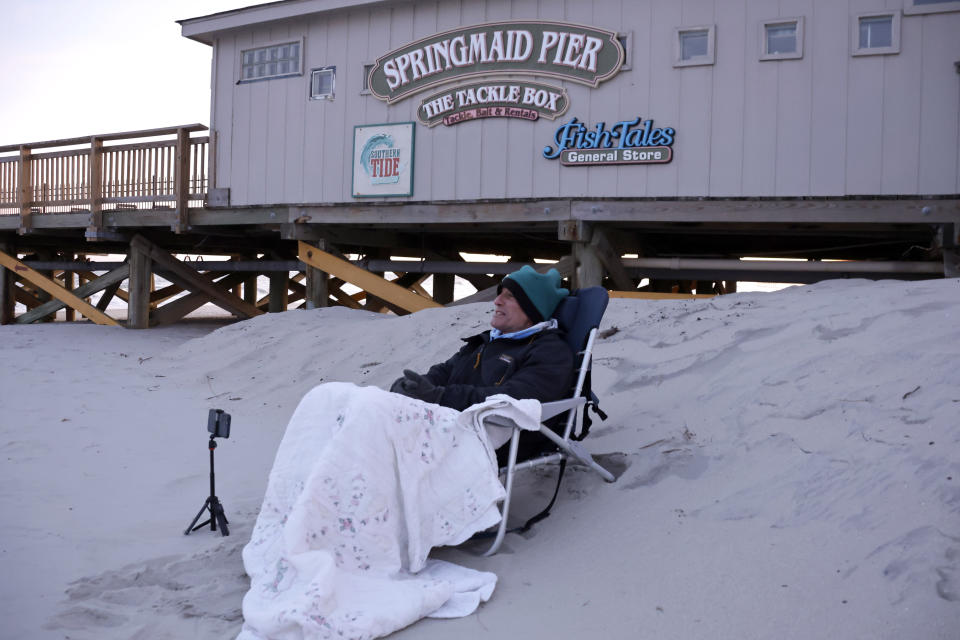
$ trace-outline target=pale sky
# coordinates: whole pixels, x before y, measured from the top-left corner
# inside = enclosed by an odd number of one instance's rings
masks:
[[[0,146],[14,144],[197,123],[209,125],[211,47],[182,37],[177,20],[263,3],[259,0],[0,0],[0,60]]]

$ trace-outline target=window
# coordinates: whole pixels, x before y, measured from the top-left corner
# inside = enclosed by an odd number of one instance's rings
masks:
[[[301,64],[302,42],[289,42],[281,44],[253,49],[243,50],[241,54],[241,67],[240,82],[245,82],[273,78],[294,76],[301,73]]]
[[[892,16],[888,15],[882,16],[863,17],[859,21],[859,43],[858,48],[862,49],[877,48],[886,48],[892,46]]]
[[[761,23],[761,45],[760,60],[798,59],[803,57],[803,28],[804,22],[802,17],[765,21]]]
[[[315,100],[334,100],[335,79],[336,67],[334,66],[325,67],[311,70],[311,80],[310,99]]]
[[[629,70],[633,67],[631,66],[632,40],[632,32],[627,32],[623,33],[618,33],[617,38],[623,48],[624,53],[621,67],[621,71]]]
[[[676,28],[674,65],[675,67],[705,65],[711,65],[715,63],[715,25]]]
[[[689,31],[680,33],[680,42],[681,60],[686,61],[692,60],[699,57],[703,57],[707,55],[708,43],[708,31]]]
[[[960,0],[904,0],[904,7],[903,12],[908,15],[913,14],[936,13],[941,12],[960,11]]]
[[[797,28],[796,23],[766,25],[766,54],[788,54],[797,52]]]
[[[370,94],[369,80],[370,74],[374,67],[376,63],[364,63],[362,67],[363,71],[363,76],[361,84],[361,95],[366,95]]]
[[[900,47],[900,12],[883,12],[862,14],[856,16],[853,24],[852,41],[852,55],[878,55],[899,53]]]

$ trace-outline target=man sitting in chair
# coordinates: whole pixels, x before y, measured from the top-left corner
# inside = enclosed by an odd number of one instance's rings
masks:
[[[569,393],[573,379],[574,357],[552,315],[560,301],[570,293],[561,286],[561,276],[555,268],[542,275],[528,265],[506,276],[498,288],[490,330],[464,339],[465,345],[454,355],[444,362],[433,365],[424,376],[407,369],[389,390],[414,398],[458,410],[462,410],[495,394],[505,394],[516,399],[535,399],[541,402],[559,400]],[[520,460],[542,451],[548,441],[538,433],[521,441]]]
[[[341,382],[321,383],[303,396],[288,424],[271,469],[265,497],[242,559],[252,584],[243,601],[244,625],[238,640],[262,640],[269,637],[381,637],[424,616],[453,617],[467,615],[494,590],[495,576],[429,558],[430,548],[459,543],[502,520],[498,505],[506,493],[498,478],[488,430],[466,408],[496,394],[509,395],[513,402],[534,399],[544,402],[560,399],[570,392],[574,358],[551,314],[566,295],[556,269],[542,275],[526,267],[506,277],[495,301],[492,330],[469,338],[457,354],[421,375],[408,370],[388,391]],[[523,441],[547,440],[537,432]]]

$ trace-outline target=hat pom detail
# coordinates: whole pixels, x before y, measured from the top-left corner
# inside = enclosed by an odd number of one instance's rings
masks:
[[[561,300],[569,295],[569,290],[560,286],[562,279],[560,274],[554,267],[542,274],[537,272],[533,267],[526,265],[519,270],[506,276],[503,281],[503,286],[509,289],[514,295],[530,320],[536,323],[550,318]]]

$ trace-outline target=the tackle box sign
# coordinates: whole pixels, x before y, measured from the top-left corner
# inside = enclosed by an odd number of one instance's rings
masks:
[[[598,122],[594,127],[588,127],[575,118],[557,128],[552,145],[545,146],[542,153],[545,159],[559,159],[562,165],[573,166],[638,164],[656,164],[669,163],[673,158],[672,146],[676,136],[676,129],[669,127],[657,127],[652,119],[644,120],[639,117],[629,120],[619,121],[608,128],[606,122]]]
[[[354,126],[354,134],[352,196],[357,197],[408,196],[413,194],[414,141],[415,124],[411,122]]]
[[[542,117],[553,119],[564,113],[569,103],[566,89],[522,77],[552,78],[577,82],[593,87],[617,74],[623,64],[624,50],[614,31],[576,24],[542,21],[508,21],[464,27],[434,35],[403,46],[379,57],[368,75],[368,84],[372,95],[391,104],[432,88],[469,79],[472,83],[449,87],[422,100],[418,113],[418,120],[429,127],[441,123],[448,125],[479,118],[502,117],[536,120]]]
[[[442,123],[448,125],[479,118],[496,117],[516,118],[535,121],[542,117],[552,120],[566,112],[570,101],[565,89],[539,83],[525,82],[488,82],[458,86],[430,96],[421,101],[418,111],[418,120],[429,127]]]

